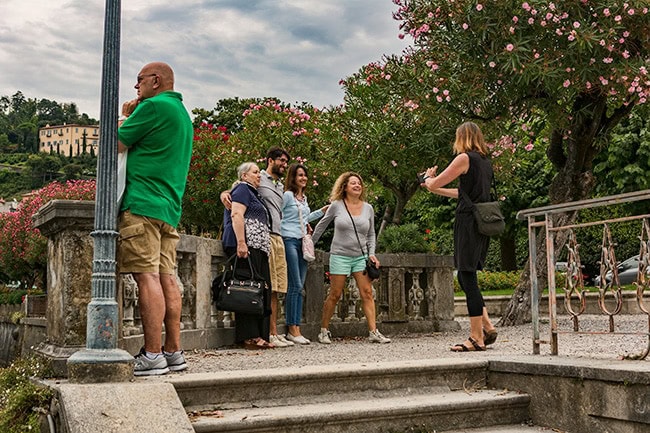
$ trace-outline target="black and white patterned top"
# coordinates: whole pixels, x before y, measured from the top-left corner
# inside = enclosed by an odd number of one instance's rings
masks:
[[[260,250],[268,254],[270,253],[270,244],[268,211],[262,202],[256,190],[249,183],[242,182],[235,187],[231,192],[232,201],[246,206],[246,210],[244,215],[245,225],[245,233],[246,243],[248,247]],[[231,215],[229,211],[224,212],[224,222],[223,247],[236,247],[237,243],[232,224]]]

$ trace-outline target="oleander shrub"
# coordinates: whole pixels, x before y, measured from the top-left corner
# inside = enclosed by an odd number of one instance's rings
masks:
[[[415,223],[400,225],[394,225],[386,227],[378,238],[377,245],[378,252],[389,253],[421,253],[432,252],[432,247],[426,237],[426,233],[419,229]]]
[[[47,244],[47,239],[41,235],[39,230],[32,226],[32,217],[41,207],[51,200],[56,199],[81,200],[95,200],[95,180],[76,180],[63,183],[53,182],[38,190],[33,191],[19,203],[17,211],[0,214],[0,276],[5,283],[17,281],[22,289],[31,289],[45,273],[47,258],[46,248]]]

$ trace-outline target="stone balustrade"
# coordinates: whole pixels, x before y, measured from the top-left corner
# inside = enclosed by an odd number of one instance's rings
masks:
[[[92,240],[90,236],[93,226],[94,202],[54,200],[42,207],[34,218],[34,223],[48,239],[48,263],[46,325],[45,340],[33,350],[51,359],[61,374],[65,372],[64,362],[71,353],[85,347],[86,307],[90,299],[92,264]],[[429,254],[387,254],[378,256],[382,264],[382,277],[373,284],[378,323],[384,333],[421,332],[435,332],[456,329],[460,326],[454,320],[452,257]],[[211,301],[211,284],[226,258],[219,240],[182,234],[177,250],[177,277],[182,293],[182,341],[185,349],[226,346],[234,343],[234,315],[228,312],[216,311]],[[135,354],[143,343],[142,330],[138,306],[138,286],[129,274],[121,274],[117,282],[117,294],[121,320],[118,347]],[[308,337],[314,338],[319,331],[322,307],[329,285],[327,277],[329,255],[318,250],[316,261],[310,263],[305,288],[305,298],[302,331]],[[351,279],[338,305],[330,328],[334,336],[355,336],[368,335],[357,286]],[[283,322],[284,309],[281,301],[280,326]],[[31,348],[23,347],[23,351],[30,352]]]

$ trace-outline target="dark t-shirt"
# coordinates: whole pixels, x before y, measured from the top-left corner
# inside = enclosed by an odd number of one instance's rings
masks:
[[[232,203],[239,203],[247,207],[244,215],[246,243],[249,248],[253,248],[261,250],[268,254],[270,251],[270,242],[268,220],[269,222],[267,211],[256,190],[249,184],[243,182],[234,187],[231,193]],[[222,238],[223,247],[236,247],[237,241],[232,225],[231,213],[227,208],[224,212],[224,230]]]

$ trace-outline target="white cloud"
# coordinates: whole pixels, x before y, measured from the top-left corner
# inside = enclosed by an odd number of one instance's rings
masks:
[[[392,19],[393,3],[389,0],[246,0],[127,0],[122,2],[120,101],[134,97],[133,83],[142,65],[150,61],[166,61],[175,69],[177,89],[182,93],[189,110],[196,107],[210,109],[221,98],[275,96],[287,102],[308,102],[318,106],[339,105],[342,101],[342,93],[338,81],[385,54],[399,53],[406,44],[397,38],[399,24]],[[27,97],[77,103],[81,111],[99,118],[104,14],[104,0],[43,1],[39,0],[1,0],[0,13],[0,95],[10,95],[20,89]]]

